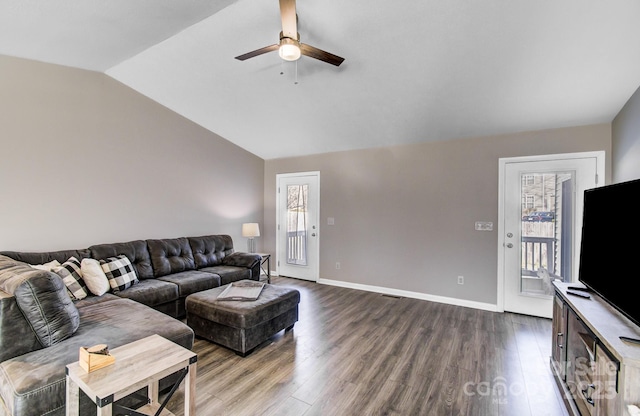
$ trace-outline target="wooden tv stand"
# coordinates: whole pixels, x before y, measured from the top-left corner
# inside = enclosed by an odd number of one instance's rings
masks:
[[[567,293],[567,288],[578,284],[554,282],[555,292],[553,312],[553,323],[551,368],[570,415],[594,416],[617,415],[629,415],[628,406],[633,405],[640,407],[640,344],[624,342],[618,337],[623,336],[640,339],[640,328],[615,309],[593,292],[587,292],[591,298],[578,297]]]

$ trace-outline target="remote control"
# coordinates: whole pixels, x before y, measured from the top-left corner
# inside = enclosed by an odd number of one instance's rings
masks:
[[[618,337],[623,341],[636,344],[640,344],[640,339],[635,338],[631,338],[623,336]]]
[[[591,290],[590,289],[586,287],[576,286],[570,286],[566,288],[569,290],[582,291],[583,291],[587,292]]]
[[[580,292],[575,291],[567,290],[567,293],[573,295],[585,298],[589,298],[591,297],[590,295],[586,293]]]

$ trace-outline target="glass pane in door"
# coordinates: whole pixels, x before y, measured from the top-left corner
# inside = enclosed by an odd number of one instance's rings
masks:
[[[533,173],[529,172],[521,174],[521,268],[520,293],[528,295],[549,296],[553,295],[552,279],[566,280],[564,276],[570,279],[572,267],[572,230],[575,176],[573,172],[555,172]]]
[[[307,266],[307,253],[308,205],[308,198],[309,184],[304,184],[300,185],[287,185],[287,263],[291,264]]]

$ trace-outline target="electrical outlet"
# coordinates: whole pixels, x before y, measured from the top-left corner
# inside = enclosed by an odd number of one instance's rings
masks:
[[[335,268],[338,269],[342,268],[341,267],[341,266],[340,262],[336,262]]]
[[[464,283],[464,277],[462,276],[458,276],[458,284],[463,285]]]

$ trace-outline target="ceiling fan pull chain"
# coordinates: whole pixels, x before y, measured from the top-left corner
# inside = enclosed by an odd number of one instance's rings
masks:
[[[297,85],[298,83],[298,62],[296,59],[295,64],[295,80],[294,84]]]
[[[281,70],[280,75],[283,75],[284,73],[284,62],[285,61],[281,60]]]

